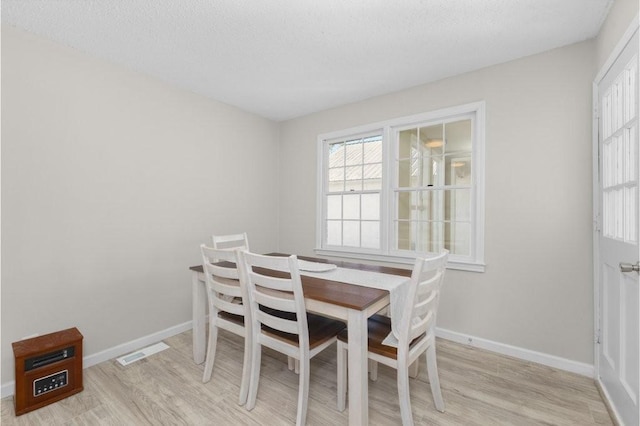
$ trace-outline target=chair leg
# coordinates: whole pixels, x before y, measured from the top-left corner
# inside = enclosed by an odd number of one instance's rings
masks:
[[[343,342],[339,341],[337,343],[337,409],[341,412],[345,410],[346,400],[347,370],[347,351],[346,346]]]
[[[418,377],[419,373],[419,358],[415,360],[414,363],[409,366],[409,377],[414,379]]]
[[[252,348],[250,335],[245,335],[245,341],[244,354],[242,375],[239,399],[239,405],[244,405],[247,401],[250,382],[251,374],[251,354]]]
[[[435,342],[426,350],[426,355],[427,367],[430,385],[436,408],[438,411],[443,412],[445,411],[445,407],[441,391],[438,373],[436,358],[436,353]]]
[[[214,363],[217,344],[217,334],[218,328],[215,324],[211,323],[209,325],[208,342],[205,367],[202,379],[202,383],[206,383],[211,380],[212,371]]]
[[[296,359],[292,357],[288,357],[288,369],[295,372],[297,374],[299,374],[299,361]]]
[[[308,356],[296,362],[296,365],[299,365],[299,388],[298,405],[296,425],[304,425],[306,421],[306,416],[307,412],[309,388],[310,368],[310,360]]]
[[[246,410],[251,410],[255,407],[256,401],[259,382],[260,373],[261,355],[261,345],[256,341],[257,337],[254,333],[253,337],[251,361],[251,374],[248,397],[245,406]]]
[[[397,381],[399,400],[402,422],[403,426],[414,426],[411,409],[408,371],[409,367],[406,362],[398,360],[397,369]]]
[[[377,381],[378,375],[378,362],[370,359],[368,360],[369,364],[369,371],[370,379],[373,381]]]

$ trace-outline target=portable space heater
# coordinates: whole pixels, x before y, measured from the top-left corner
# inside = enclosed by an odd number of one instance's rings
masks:
[[[83,336],[75,327],[49,334],[12,343],[15,361],[15,415],[21,415],[65,398],[83,390],[82,367],[82,344]]]

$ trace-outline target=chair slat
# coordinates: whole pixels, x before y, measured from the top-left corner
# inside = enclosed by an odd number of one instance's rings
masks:
[[[263,275],[259,273],[251,272],[250,275],[252,280],[256,286],[268,288],[274,290],[291,292],[293,289],[290,279],[280,278],[268,276]]]
[[[438,292],[433,291],[423,300],[418,300],[414,306],[413,311],[413,319],[424,316],[435,309],[438,299]]]
[[[281,297],[277,297],[273,295],[273,293],[268,294],[261,292],[254,292],[253,294],[255,301],[257,304],[281,311],[291,312],[296,313],[296,301],[294,300]]]
[[[242,290],[240,287],[239,281],[235,280],[236,281],[224,281],[217,277],[213,277],[210,283],[211,289],[220,295],[235,297],[242,297]]]
[[[435,316],[433,312],[429,312],[424,318],[421,318],[413,324],[412,324],[411,328],[409,332],[409,340],[411,341],[424,334],[430,330],[434,324],[434,320]]]
[[[298,322],[294,320],[291,320],[272,315],[263,311],[256,311],[256,317],[260,323],[264,325],[273,329],[287,333],[294,334],[299,334],[299,329]]]
[[[218,310],[238,315],[245,316],[245,309],[244,305],[236,303],[219,298],[214,298],[213,304]]]
[[[240,249],[249,250],[249,245],[247,235],[246,233],[238,233],[240,234],[218,235],[212,235],[213,248],[221,250]]]

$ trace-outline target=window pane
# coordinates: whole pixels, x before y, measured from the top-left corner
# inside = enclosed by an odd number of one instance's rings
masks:
[[[444,219],[448,221],[469,221],[471,217],[470,213],[471,209],[471,189],[459,189],[457,190],[451,190],[445,191]]]
[[[441,186],[446,183],[445,157],[441,156],[425,156],[418,159],[412,159],[400,160],[398,163],[398,186],[402,188],[412,187]]]
[[[412,250],[411,243],[412,239],[411,232],[411,222],[407,221],[400,221],[396,223],[397,229],[396,228],[397,240],[397,249],[404,250]]]
[[[363,172],[364,176],[364,180],[363,182],[364,186],[363,190],[370,190],[381,189],[382,179],[382,164],[365,164]]]
[[[449,250],[451,254],[464,255],[466,256],[470,255],[470,247],[471,225],[468,223],[452,222],[445,224],[445,240],[444,247]]]
[[[343,219],[360,219],[360,195],[358,194],[351,195],[352,194],[343,196]]]
[[[429,156],[427,157],[423,157],[420,163],[416,163],[413,173],[416,177],[416,184],[412,186],[440,186],[444,185],[444,169],[443,165],[444,161],[444,157],[440,156]]]
[[[350,166],[345,168],[345,174],[346,178],[345,185],[345,191],[362,191],[362,166],[360,165],[358,166]]]
[[[397,248],[401,250],[406,250],[415,251],[423,253],[428,252],[439,252],[444,246],[444,240],[445,222],[413,221],[399,221],[396,225],[396,230],[398,237]]]
[[[329,169],[329,185],[328,192],[339,192],[344,190],[344,168],[340,167],[341,168],[337,168]]]
[[[342,219],[342,195],[331,195],[327,197],[327,219]]]
[[[421,191],[416,193],[416,208],[415,206],[416,213],[415,218],[423,221],[443,219],[443,215],[441,211],[443,203],[443,191]]]
[[[342,245],[342,221],[333,221],[329,220],[331,221],[327,221],[327,245]]]
[[[637,173],[636,166],[636,150],[637,145],[636,138],[637,130],[635,125],[624,130],[625,150],[624,156],[625,160],[625,176],[624,178],[625,182],[630,182],[636,180]]]
[[[416,222],[415,226],[416,228],[416,233],[415,240],[412,242],[413,250],[420,252],[440,252],[444,246],[443,236],[444,228],[444,222]]]
[[[355,140],[353,141],[348,141],[346,144],[346,152],[345,159],[346,165],[353,165],[362,164],[363,160],[363,147],[362,140]]]
[[[445,149],[446,153],[461,153],[459,154],[471,153],[472,149],[472,123],[471,119],[463,120],[444,124],[445,142]]]
[[[376,221],[371,221],[369,222],[362,222],[362,247],[367,248],[380,248],[380,222]]]
[[[411,219],[411,211],[412,213],[411,204],[412,206],[411,200],[412,192],[398,192],[397,195],[397,218],[400,220],[407,220]]]
[[[343,245],[345,246],[360,247],[360,221],[343,221]]]
[[[380,195],[376,193],[377,194],[363,194],[361,197],[361,211],[362,209],[361,219],[366,220],[380,220]]]
[[[443,155],[445,148],[445,140],[443,132],[444,128],[442,124],[438,124],[433,126],[423,127],[419,129],[419,134],[423,155]]]
[[[463,185],[471,185],[471,157],[447,157],[446,161],[445,185],[454,185],[458,186]]]
[[[380,136],[376,136],[364,140],[364,163],[382,163],[382,140]]]
[[[418,140],[417,129],[410,129],[408,130],[400,131],[398,135],[398,149],[399,147],[398,156],[399,159],[404,159],[415,158],[418,154],[417,142]]]
[[[398,183],[399,187],[404,188],[412,186],[412,178],[411,180],[412,171],[411,160],[400,160],[398,163]]]
[[[342,167],[344,166],[344,149],[345,143],[334,143],[329,146],[329,168]]]
[[[636,211],[637,201],[637,187],[635,184],[634,186],[625,188],[624,202],[625,206],[624,217],[625,221],[624,228],[624,240],[631,243],[637,242],[637,229],[638,215]]]

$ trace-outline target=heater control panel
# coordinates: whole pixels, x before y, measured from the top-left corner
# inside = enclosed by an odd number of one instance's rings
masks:
[[[38,379],[33,382],[33,396],[36,397],[44,394],[61,388],[67,385],[68,381],[68,370],[64,370]]]

